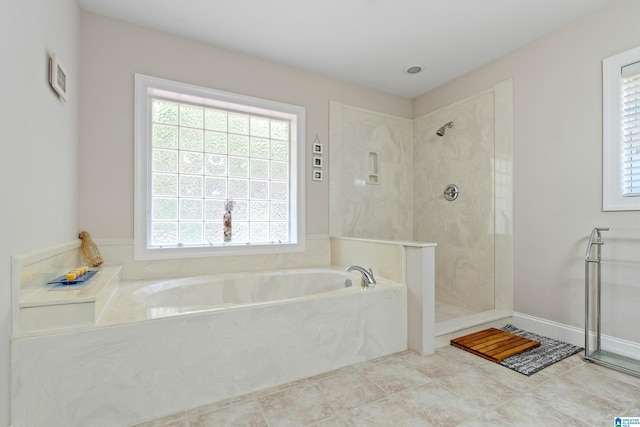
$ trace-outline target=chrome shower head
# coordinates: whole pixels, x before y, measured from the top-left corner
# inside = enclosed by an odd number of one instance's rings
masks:
[[[437,130],[436,134],[441,137],[445,135],[446,131],[446,128],[451,128],[453,127],[453,123],[452,121],[445,124]]]

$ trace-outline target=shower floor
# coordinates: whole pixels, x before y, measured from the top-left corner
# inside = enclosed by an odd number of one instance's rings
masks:
[[[476,313],[476,312],[458,307],[436,301],[435,306],[435,319],[436,323],[442,322],[467,316]]]

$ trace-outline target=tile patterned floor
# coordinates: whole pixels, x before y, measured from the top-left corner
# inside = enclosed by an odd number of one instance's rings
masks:
[[[281,386],[257,392],[139,424],[134,427],[295,426],[340,427],[379,426],[614,426],[614,417],[640,417],[640,378],[635,377],[584,362],[579,355],[575,355],[528,377],[453,347],[439,348],[434,356],[422,357],[408,351],[355,365]]]

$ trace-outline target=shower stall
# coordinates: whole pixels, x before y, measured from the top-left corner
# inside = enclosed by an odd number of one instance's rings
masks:
[[[478,94],[412,120],[408,120],[331,102],[330,179],[330,231],[333,236],[437,243],[435,277],[436,334],[442,335],[509,316],[513,307],[513,256],[512,81],[506,81]],[[376,183],[367,180],[372,157],[376,159]]]

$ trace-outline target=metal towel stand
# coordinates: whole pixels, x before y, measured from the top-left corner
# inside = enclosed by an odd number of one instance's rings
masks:
[[[609,227],[597,227],[592,230],[585,256],[585,349],[584,358],[585,360],[634,375],[640,376],[640,361],[610,352],[602,349],[601,334],[601,257],[602,247],[604,243],[601,233],[603,231],[608,231]],[[590,298],[591,292],[591,281],[590,276],[591,264],[595,264],[595,271],[596,275],[595,284],[595,309],[596,323],[595,327],[596,347],[592,352],[591,348],[590,332],[591,330],[591,319],[593,315]]]

